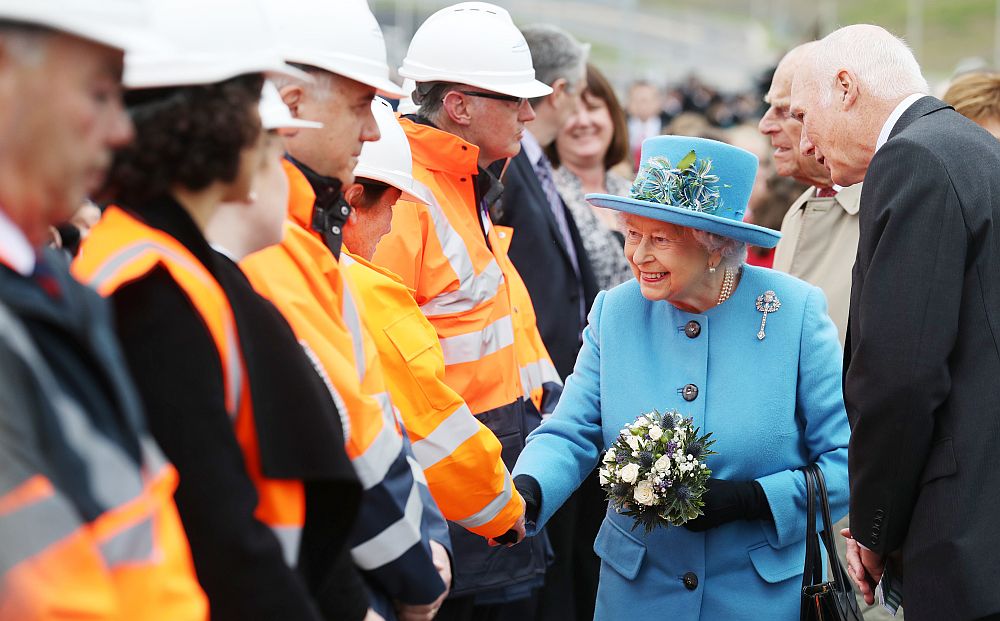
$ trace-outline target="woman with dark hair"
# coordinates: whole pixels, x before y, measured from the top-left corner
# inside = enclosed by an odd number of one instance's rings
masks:
[[[126,77],[146,88],[125,95],[137,135],[133,143],[116,154],[102,197],[113,202],[85,242],[73,270],[114,303],[119,337],[144,404],[152,433],[181,476],[175,497],[191,546],[197,576],[209,599],[212,619],[363,619],[368,613],[368,598],[345,544],[362,490],[344,449],[344,432],[333,397],[279,312],[256,293],[236,264],[211,248],[204,232],[223,203],[253,204],[254,177],[281,154],[262,127],[260,100],[264,70],[299,75],[279,60],[231,44],[224,49],[177,48],[175,57],[127,59]],[[220,33],[204,31],[196,40],[200,42]],[[212,29],[202,19],[194,29]]]
[[[632,278],[631,271],[622,251],[624,239],[618,228],[617,217],[613,211],[589,205],[583,196],[588,193],[602,193],[625,195],[629,189],[629,181],[611,169],[628,158],[628,133],[624,113],[611,85],[595,66],[587,64],[587,86],[582,95],[582,104],[562,129],[547,152],[554,169],[555,182],[580,231],[582,242],[590,258],[599,289],[606,290]]]

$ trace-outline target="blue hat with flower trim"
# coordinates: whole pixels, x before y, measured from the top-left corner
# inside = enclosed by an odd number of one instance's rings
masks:
[[[742,221],[750,196],[758,165],[757,157],[748,151],[714,140],[680,136],[657,136],[645,140],[642,145],[641,165],[627,198],[605,194],[587,194],[586,199],[595,206],[622,211],[686,227],[694,228],[766,248],[774,247],[781,236],[779,232]]]

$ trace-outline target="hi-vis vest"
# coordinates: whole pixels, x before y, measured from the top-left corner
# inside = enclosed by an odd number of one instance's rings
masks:
[[[72,618],[105,621],[201,621],[208,618],[208,603],[196,579],[187,540],[172,496],[177,485],[177,471],[166,461],[152,439],[143,433],[138,437],[142,462],[138,466],[122,447],[95,429],[88,415],[64,393],[20,322],[0,303],[0,341],[23,362],[38,389],[45,395],[69,449],[85,469],[95,498],[109,508],[90,523],[82,521],[78,509],[53,484],[44,471],[51,447],[41,447],[22,435],[8,436],[9,429],[20,431],[16,419],[27,412],[4,412],[12,426],[0,432],[0,542],[0,621],[52,621]]]
[[[515,346],[520,373],[521,384],[525,392],[525,398],[532,402],[544,418],[553,412],[562,392],[562,382],[538,331],[536,315],[530,297],[529,291],[507,255],[515,231],[510,227],[497,225],[496,229],[503,255],[500,261],[510,292],[512,315],[515,332]]]
[[[148,226],[119,208],[110,207],[88,237],[72,267],[76,276],[93,287],[103,296],[111,296],[119,288],[146,275],[157,266],[163,266],[188,297],[204,322],[217,348],[223,374],[226,407],[245,460],[248,475],[255,485],[259,499],[254,516],[271,527],[281,544],[286,561],[294,568],[298,555],[298,547],[305,518],[305,494],[301,481],[266,479],[262,473],[251,400],[234,317],[225,293],[209,271],[179,242],[164,232]]]
[[[475,418],[461,397],[444,382],[444,359],[434,329],[420,311],[410,292],[395,275],[345,251],[341,256],[341,263],[365,304],[364,319],[377,347],[393,401],[399,409],[413,445],[413,453],[425,472],[429,488],[444,517],[484,537],[494,537],[505,533],[521,514],[521,502],[511,483],[510,476],[501,458],[501,445],[492,432]]]
[[[402,201],[394,206],[392,229],[379,243],[373,262],[399,275],[405,284],[415,290],[415,299],[440,338],[446,366],[446,382],[464,398],[475,415],[511,403],[519,397],[540,392],[544,383],[559,376],[547,374],[543,360],[551,364],[534,324],[530,298],[515,295],[511,288],[524,287],[518,276],[513,284],[510,277],[517,274],[505,253],[510,241],[502,241],[490,219],[476,204],[474,179],[478,171],[478,148],[452,134],[402,118],[400,122],[409,139],[414,162],[414,177],[429,187],[436,199],[428,206]],[[523,320],[512,318],[512,307],[515,300]]]
[[[391,396],[386,389],[377,350],[361,319],[365,310],[352,286],[343,277],[340,266],[318,235],[308,229],[316,196],[304,175],[292,163],[284,162],[290,186],[288,215],[283,242],[246,257],[240,265],[259,294],[269,299],[284,316],[330,390],[345,421],[346,449],[364,490],[351,541],[353,559],[360,568],[369,572],[392,596],[403,601],[433,601],[444,589],[429,555],[413,552],[426,538],[422,524],[424,508],[419,485],[424,476],[419,467],[409,464]]]

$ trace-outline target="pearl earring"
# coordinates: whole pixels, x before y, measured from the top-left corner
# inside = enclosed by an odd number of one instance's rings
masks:
[[[710,272],[708,273],[714,274],[717,270],[717,268],[713,266],[709,266],[708,271]]]

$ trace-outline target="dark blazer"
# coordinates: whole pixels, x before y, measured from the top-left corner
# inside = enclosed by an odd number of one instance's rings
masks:
[[[502,180],[504,188],[501,200],[501,212],[497,223],[514,228],[509,256],[528,289],[534,308],[541,337],[561,378],[565,379],[571,372],[581,345],[580,334],[582,327],[579,315],[579,292],[581,283],[587,313],[598,291],[590,262],[571,214],[563,204],[580,269],[578,278],[544,191],[523,148],[512,160]]]
[[[879,553],[902,552],[904,603],[910,621],[978,618],[1000,612],[1000,527],[1000,332],[1000,141],[937,99],[924,96],[901,116],[885,145],[873,157],[866,174],[860,207],[860,238],[854,271],[845,370],[845,401],[852,428],[849,461],[851,489],[851,529],[857,541]]]

